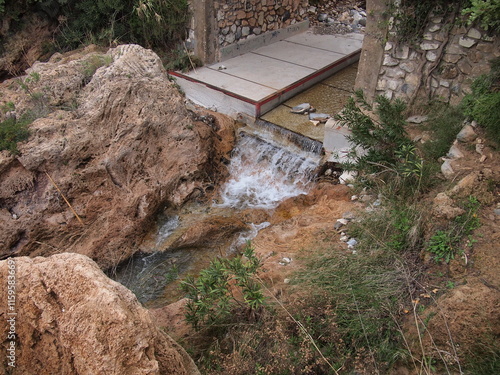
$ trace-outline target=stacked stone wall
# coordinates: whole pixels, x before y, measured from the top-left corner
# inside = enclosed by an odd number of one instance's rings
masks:
[[[218,43],[219,47],[223,47],[247,38],[252,35],[259,35],[267,31],[277,30],[299,22],[307,18],[308,0],[220,0],[214,2],[215,11],[218,34]]]
[[[465,94],[470,92],[470,85],[473,79],[490,70],[490,60],[500,56],[500,45],[498,36],[490,36],[483,30],[473,27],[456,26],[451,19],[445,20],[441,17],[436,16],[431,18],[426,28],[422,41],[417,45],[413,46],[403,45],[391,40],[395,40],[394,35],[385,45],[385,52],[376,87],[376,94],[382,94],[390,98],[400,98],[413,104],[416,98],[435,99],[452,104],[458,104]]]

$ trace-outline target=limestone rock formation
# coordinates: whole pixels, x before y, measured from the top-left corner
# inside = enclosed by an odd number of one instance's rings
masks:
[[[15,267],[15,334],[15,368],[11,368],[11,374],[83,375],[110,374],[122,375],[185,374],[199,374],[198,370],[186,352],[166,334],[154,325],[148,311],[141,306],[133,294],[122,285],[109,279],[92,260],[83,255],[64,253],[45,258],[41,257],[30,258],[26,257],[12,258],[0,262],[0,291],[3,297],[7,295],[9,265]],[[0,304],[1,332],[8,332],[8,305],[4,303]],[[6,354],[9,341],[5,334],[2,340],[2,352]],[[4,354],[0,370],[9,368]]]
[[[158,212],[168,207],[179,206],[192,197],[203,195],[226,169],[223,164],[234,140],[233,121],[213,113],[214,123],[205,123],[187,109],[181,95],[170,81],[157,54],[136,45],[122,45],[103,53],[93,48],[67,55],[55,55],[46,63],[37,63],[28,70],[29,85],[29,92],[13,80],[1,83],[2,101],[13,101],[18,115],[29,108],[33,111],[50,112],[47,116],[38,119],[30,125],[31,136],[28,141],[18,146],[21,154],[13,156],[4,151],[0,153],[0,257],[17,255],[44,256],[67,251],[84,254],[95,260],[104,269],[114,266],[134,253]]]

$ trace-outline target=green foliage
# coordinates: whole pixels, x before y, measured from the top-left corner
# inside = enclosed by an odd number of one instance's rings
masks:
[[[462,10],[462,15],[469,15],[468,23],[471,24],[477,22],[483,29],[487,30],[500,31],[500,0],[470,0],[470,6]]]
[[[0,0],[0,14],[14,21],[22,21],[22,15],[31,12],[43,12],[53,21],[59,23],[56,43],[59,49],[66,50],[77,48],[84,44],[94,43],[108,45],[115,43],[137,43],[149,48],[165,48],[184,38],[186,24],[188,20],[188,7],[187,0],[42,0]]]
[[[481,203],[475,197],[470,196],[465,203],[463,203],[464,214],[456,217],[449,225],[449,227],[445,230],[438,230],[430,239],[426,249],[429,252],[434,255],[434,259],[436,263],[449,263],[455,256],[461,252],[460,247],[460,243],[463,238],[468,238],[469,244],[473,243],[470,236],[474,230],[480,227],[480,220],[477,214]]]
[[[490,138],[495,141],[500,145],[500,57],[491,61],[491,68],[490,72],[477,78],[471,85],[472,93],[465,96],[462,102],[464,113],[477,121],[479,125],[485,128]]]
[[[423,144],[422,148],[425,158],[430,161],[435,162],[441,157],[446,155],[461,128],[462,128],[465,117],[462,110],[457,107],[453,107],[443,103],[432,103],[428,109],[430,114],[427,128],[431,133],[431,139]]]
[[[24,116],[17,120],[14,118],[10,118],[0,123],[0,150],[7,150],[14,154],[18,154],[17,143],[25,140],[29,137],[29,133],[28,126],[33,120],[28,116]]]
[[[97,69],[104,66],[109,66],[112,62],[112,57],[108,55],[91,55],[88,59],[83,62],[83,66],[84,82],[86,84],[91,80]]]
[[[12,102],[10,101],[0,106],[0,111],[1,109],[2,113],[6,113],[10,111],[14,111],[15,109],[15,104]]]
[[[387,367],[406,355],[400,351],[400,339],[395,318],[400,305],[403,305],[407,286],[405,273],[399,257],[390,251],[380,251],[376,254],[360,253],[348,256],[336,251],[328,251],[311,257],[307,267],[297,275],[297,283],[311,292],[310,300],[314,301],[321,292],[326,294],[325,306],[330,306],[337,331],[341,341],[322,348],[325,352],[329,351],[329,357],[333,363],[342,358],[353,358],[361,353],[365,353],[364,362]]]
[[[179,71],[186,72],[194,68],[202,66],[203,62],[197,56],[191,55],[187,53],[185,48],[181,47],[177,48],[169,59],[169,63],[164,67],[169,71]]]
[[[395,192],[403,193],[406,189],[410,195],[420,189],[422,178],[424,174],[424,165],[413,143],[408,137],[405,128],[406,123],[404,113],[406,105],[403,101],[398,99],[392,102],[384,96],[377,96],[373,107],[365,101],[362,91],[358,90],[348,101],[341,113],[335,117],[340,123],[348,127],[352,133],[348,138],[353,146],[349,155],[351,161],[343,164],[343,168],[349,170],[358,170],[366,181],[372,180],[375,176],[385,183],[392,181]]]
[[[254,277],[260,267],[260,261],[255,255],[249,242],[244,250],[245,261],[240,256],[232,259],[218,258],[212,261],[207,269],[201,271],[197,280],[190,276],[180,284],[190,301],[187,305],[186,319],[195,329],[199,329],[201,325],[212,325],[225,321],[236,307],[244,308],[251,312],[255,312],[265,301],[259,284]],[[243,297],[243,302],[233,295],[232,287],[237,287]]]

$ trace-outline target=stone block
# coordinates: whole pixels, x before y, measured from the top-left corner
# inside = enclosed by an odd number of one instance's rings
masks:
[[[440,86],[442,86],[448,88],[450,87],[450,82],[446,80],[440,80],[439,82]]]
[[[386,66],[396,66],[399,64],[399,60],[396,59],[391,56],[392,55],[386,54],[384,57],[383,64],[381,65]]]
[[[441,25],[439,24],[435,24],[431,26],[428,30],[428,31],[432,33],[440,30],[441,29]]]
[[[408,74],[405,79],[405,82],[412,86],[416,87],[419,85],[420,81],[420,76],[417,74]]]
[[[391,79],[387,80],[387,88],[393,91],[397,91],[399,88],[401,84],[401,81],[399,80],[394,79]]]
[[[250,27],[246,26],[242,27],[242,36],[245,37],[249,35],[250,33]]]
[[[469,62],[465,59],[461,59],[457,65],[461,72],[468,75],[472,72],[472,67]]]
[[[443,61],[448,62],[446,63],[456,64],[462,57],[462,55],[453,54],[447,53],[446,52],[443,56]]]
[[[387,42],[384,47],[385,52],[386,51],[388,51],[392,50],[393,46],[394,48],[394,43],[390,42]]]
[[[437,60],[437,53],[434,51],[427,51],[426,55],[426,59],[431,62],[433,62]]]
[[[377,82],[376,90],[378,90],[382,91],[386,90],[387,86],[387,80],[385,79],[379,79]]]
[[[387,68],[385,74],[387,77],[392,78],[404,78],[406,74],[405,71],[402,70],[396,67],[397,68]]]
[[[407,46],[400,46],[396,48],[395,53],[395,57],[399,59],[407,59],[409,55],[409,47]]]
[[[477,42],[477,40],[467,37],[461,37],[459,40],[459,45],[465,48],[470,48],[476,44]]]
[[[414,63],[409,61],[405,61],[405,62],[400,63],[399,67],[404,71],[408,73],[412,73],[415,69],[415,65]]]
[[[247,18],[246,17],[246,12],[243,10],[239,10],[236,14],[236,19],[240,19],[239,20]]]
[[[475,39],[481,39],[482,35],[480,31],[474,28],[471,28],[467,34],[468,37]]]
[[[434,42],[424,42],[420,44],[420,47],[421,49],[426,51],[430,50],[434,50],[440,47],[440,43]]]
[[[493,45],[494,44],[481,42],[477,44],[476,49],[481,52],[488,53],[494,52],[493,51]]]

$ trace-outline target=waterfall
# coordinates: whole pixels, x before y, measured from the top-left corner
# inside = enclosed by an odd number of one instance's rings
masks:
[[[307,193],[313,172],[318,167],[320,156],[316,154],[299,150],[293,152],[277,145],[254,136],[242,133],[239,141],[233,152],[230,165],[230,178],[224,186],[221,192],[219,201],[215,206],[238,208],[261,208],[272,209],[285,199],[302,194]]]

